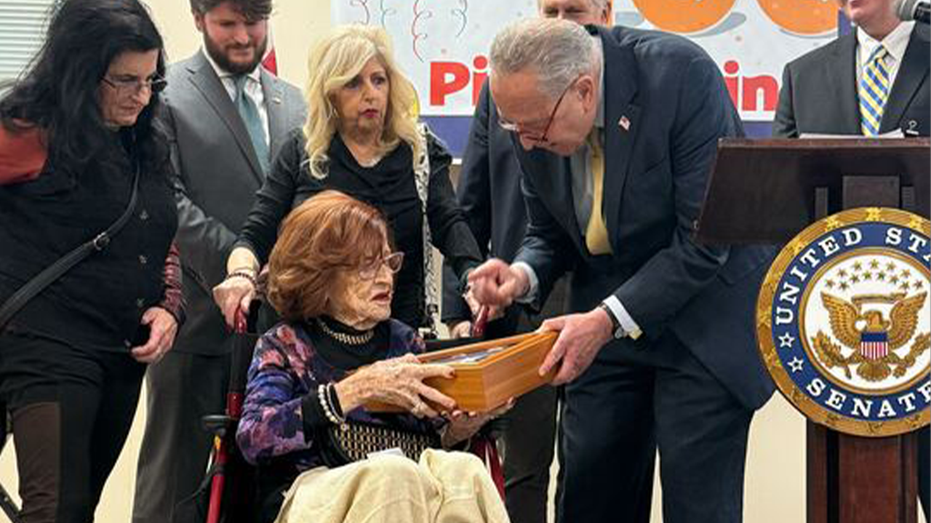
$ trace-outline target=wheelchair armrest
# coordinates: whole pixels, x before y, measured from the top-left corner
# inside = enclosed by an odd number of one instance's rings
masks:
[[[221,414],[217,415],[207,415],[202,418],[202,426],[204,430],[214,435],[222,438],[230,431],[235,429],[236,421],[229,416]]]

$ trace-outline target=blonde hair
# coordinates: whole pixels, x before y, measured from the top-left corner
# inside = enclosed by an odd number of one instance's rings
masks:
[[[359,74],[369,60],[376,58],[385,69],[389,82],[389,94],[383,132],[381,138],[383,155],[392,150],[402,141],[408,144],[413,150],[413,167],[427,147],[419,131],[416,111],[417,103],[416,91],[411,83],[400,71],[394,59],[390,39],[385,30],[379,27],[355,25],[338,26],[330,35],[314,48],[308,59],[309,79],[305,89],[308,114],[303,130],[311,175],[319,179],[327,177],[328,161],[327,151],[337,129],[338,115],[333,102],[333,94],[343,87]]]

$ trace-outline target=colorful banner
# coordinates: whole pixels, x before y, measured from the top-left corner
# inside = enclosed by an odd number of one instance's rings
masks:
[[[664,30],[684,35],[704,48],[719,65],[735,105],[745,121],[769,121],[774,117],[783,66],[789,61],[832,40],[837,35],[838,5],[832,0],[616,0],[614,7],[616,23],[630,27]],[[472,114],[475,99],[488,72],[487,51],[497,30],[516,19],[537,16],[537,0],[331,0],[333,24],[360,23],[384,26],[393,38],[396,56],[419,91],[421,111],[426,116],[464,116]]]

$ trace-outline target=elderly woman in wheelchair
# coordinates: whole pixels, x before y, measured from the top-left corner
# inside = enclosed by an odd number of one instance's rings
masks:
[[[285,220],[269,264],[268,299],[284,320],[263,335],[257,344],[249,373],[244,410],[236,438],[245,458],[258,466],[260,520],[286,522],[368,521],[429,522],[441,520],[507,522],[505,508],[482,462],[470,453],[446,452],[467,440],[486,422],[507,409],[479,414],[459,412],[453,400],[423,383],[426,378],[454,376],[450,366],[419,363],[415,354],[423,350],[423,341],[413,329],[390,318],[395,274],[403,264],[403,253],[392,251],[385,219],[375,208],[334,191],[326,191],[301,204]],[[400,413],[374,414],[364,408],[374,402],[395,406]]]

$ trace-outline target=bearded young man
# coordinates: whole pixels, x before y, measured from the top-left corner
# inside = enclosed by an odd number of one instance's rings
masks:
[[[192,494],[203,479],[212,441],[200,426],[203,415],[221,412],[230,369],[230,339],[221,314],[214,304],[211,289],[227,275],[224,264],[271,161],[286,136],[300,127],[307,113],[299,89],[275,77],[259,65],[267,48],[268,18],[272,10],[272,0],[190,0],[195,27],[203,36],[203,47],[188,59],[174,65],[168,70],[165,110],[161,117],[170,138],[179,220],[177,241],[183,253],[184,296],[189,307],[189,321],[179,333],[174,352],[149,368],[147,375],[147,424],[139,457],[133,523],[164,523],[178,502]]]

